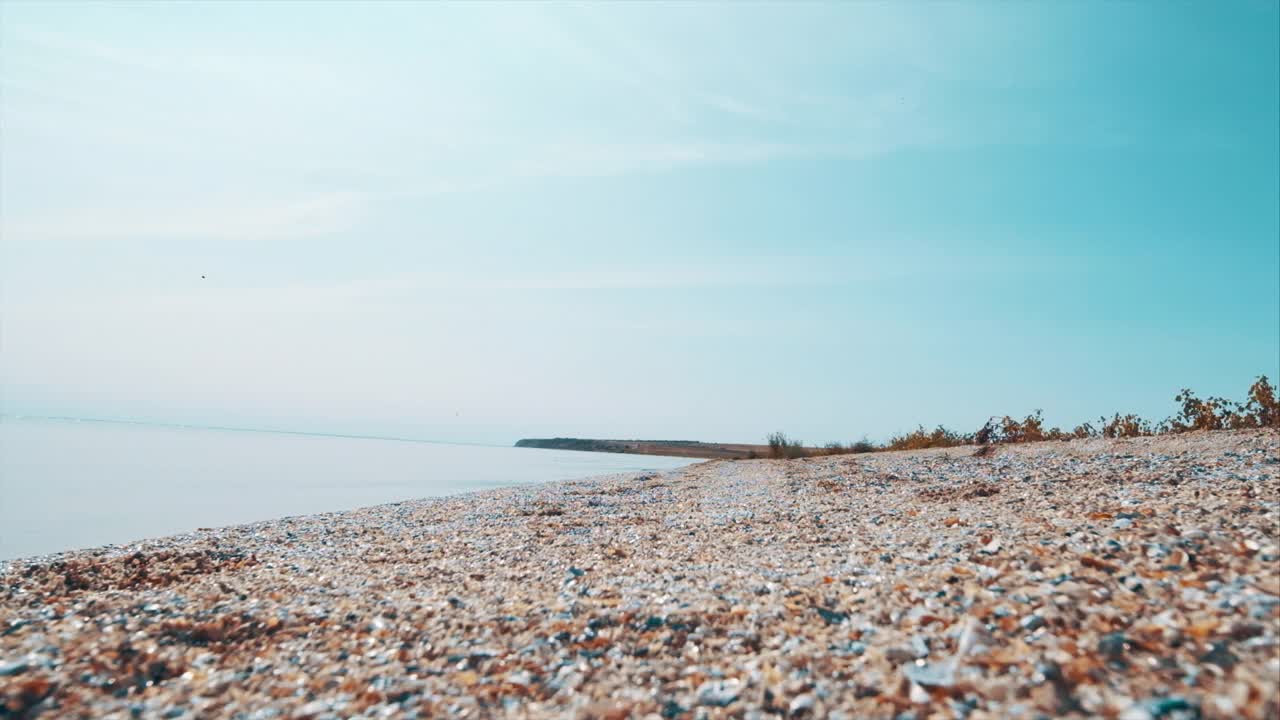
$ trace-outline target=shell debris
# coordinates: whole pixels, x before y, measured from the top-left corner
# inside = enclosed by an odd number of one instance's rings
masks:
[[[1047,716],[1130,718],[1268,718],[1280,716],[1280,514],[1280,433],[1264,430],[1031,444],[977,457],[970,448],[777,460],[712,461],[673,471],[510,488],[196,532],[171,538],[0,564],[0,717],[281,718],[487,717],[506,718],[1031,718]]]

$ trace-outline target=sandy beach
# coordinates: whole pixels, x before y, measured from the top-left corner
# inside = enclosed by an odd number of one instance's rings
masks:
[[[0,564],[0,717],[283,718],[410,717],[742,717],[947,718],[951,717],[1264,718],[1280,715],[1280,546],[1280,434],[1271,430],[1008,446],[981,458],[970,448],[781,460],[712,461],[658,474],[613,476],[500,490],[196,532],[167,539]]]

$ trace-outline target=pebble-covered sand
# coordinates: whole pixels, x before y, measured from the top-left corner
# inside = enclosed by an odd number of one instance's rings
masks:
[[[976,457],[972,448],[775,461],[715,461],[648,476],[617,476],[501,490],[192,533],[159,541],[0,564],[0,717],[161,718],[538,717],[711,717],[948,718],[952,717],[1273,718],[1280,716],[1280,432],[1244,431],[1129,440],[1034,444]]]

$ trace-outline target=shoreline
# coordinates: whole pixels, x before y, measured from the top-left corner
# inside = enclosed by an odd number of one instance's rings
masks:
[[[218,527],[363,507],[417,498],[439,496],[525,482],[545,482],[645,469],[668,468],[691,462],[684,458],[516,450],[509,447],[400,442],[375,439],[117,424],[6,420],[0,426],[0,498],[0,562],[184,533],[200,527]]]
[[[141,538],[127,542],[105,544],[6,559],[0,557],[0,577],[13,572],[19,566],[45,565],[88,557],[95,558],[110,558],[169,549],[174,546],[214,539],[224,534],[270,529],[280,524],[307,521],[342,521],[345,515],[356,513],[367,513],[408,504],[428,504],[447,501],[462,501],[472,497],[523,489],[593,481],[625,481],[655,475],[674,473],[703,463],[693,462],[677,469],[650,469],[592,475],[558,480],[525,482],[499,486],[478,488],[437,495],[411,498],[339,510],[283,516],[213,527],[201,527],[178,533]]]
[[[672,470],[513,486],[200,531],[140,542],[0,562],[0,698],[17,717],[38,710],[61,716],[219,717],[275,709],[285,718],[439,714],[491,717],[897,716],[904,712],[963,712],[973,718],[1103,714],[1136,720],[1194,705],[1204,717],[1264,717],[1280,711],[1277,689],[1280,601],[1275,524],[1280,514],[1280,432],[1261,430],[1004,446],[987,458],[959,448],[775,460],[707,461]]]

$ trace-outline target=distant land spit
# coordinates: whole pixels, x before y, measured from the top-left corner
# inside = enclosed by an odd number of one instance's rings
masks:
[[[669,440],[623,440],[564,438],[548,438],[544,439],[522,439],[514,443],[517,447],[668,456],[715,459],[733,459],[753,457],[769,457],[769,445],[710,443],[695,441]]]

